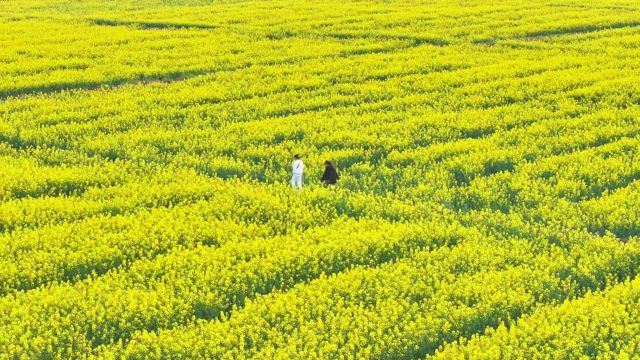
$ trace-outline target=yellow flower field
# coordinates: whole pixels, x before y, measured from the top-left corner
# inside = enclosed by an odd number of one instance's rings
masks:
[[[640,2],[630,0],[424,1],[0,0],[0,359],[640,359],[640,136]],[[291,162],[297,152],[305,163],[304,188],[291,189]],[[326,187],[320,181],[326,160],[334,162],[340,175],[337,186]]]

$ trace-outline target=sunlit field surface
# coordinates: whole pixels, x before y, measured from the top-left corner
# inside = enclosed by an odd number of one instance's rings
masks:
[[[640,2],[634,0],[432,1],[379,2],[315,1],[222,2],[199,0],[0,0],[0,359],[246,359],[559,359],[640,357],[640,207]],[[298,192],[289,185],[292,155],[301,153],[306,167],[304,190]],[[325,159],[335,162],[342,177],[337,186],[326,189],[320,181]]]

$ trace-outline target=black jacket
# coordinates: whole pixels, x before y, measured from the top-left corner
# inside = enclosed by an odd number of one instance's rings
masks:
[[[327,184],[336,184],[338,179],[339,179],[339,176],[335,168],[331,167],[325,167],[325,170],[321,180]]]

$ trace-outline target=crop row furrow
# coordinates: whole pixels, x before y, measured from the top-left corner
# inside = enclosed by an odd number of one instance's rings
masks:
[[[261,358],[273,357],[314,358],[362,357],[367,358],[413,358],[432,353],[442,344],[483,331],[488,326],[496,326],[502,322],[510,322],[533,310],[537,304],[561,301],[624,279],[635,273],[640,262],[640,249],[622,252],[619,245],[609,241],[578,246],[565,252],[551,248],[547,254],[532,255],[520,241],[504,243],[495,248],[483,241],[463,243],[451,249],[441,248],[434,252],[420,253],[409,259],[373,269],[359,269],[296,286],[292,290],[256,299],[224,321],[199,322],[181,329],[156,333],[143,332],[134,337],[124,350],[116,345],[99,349],[106,358],[114,355],[136,357],[148,353],[169,357],[228,358],[248,357]],[[603,249],[612,250],[588,267],[576,268],[576,256]]]
[[[443,225],[441,220],[425,223],[392,223],[366,220],[362,222],[338,222],[321,229],[317,228],[297,234],[242,243],[236,242],[227,243],[218,248],[199,247],[192,250],[177,251],[154,259],[136,262],[126,271],[111,273],[97,279],[71,284],[54,285],[12,297],[4,298],[1,313],[12,315],[3,324],[5,337],[0,346],[5,348],[26,332],[44,334],[35,345],[23,348],[23,353],[46,357],[48,347],[59,348],[66,343],[87,351],[92,347],[114,343],[124,344],[135,333],[185,325],[196,319],[217,319],[233,309],[241,308],[248,299],[277,290],[285,290],[298,283],[333,274],[358,266],[374,266],[401,258],[420,250],[451,246],[471,236],[478,237],[478,233],[455,224]],[[60,320],[59,315],[77,326],[72,329],[56,329],[56,336],[49,336],[45,330],[55,326],[55,322],[47,325],[50,319]]]
[[[635,279],[609,288],[605,291],[588,294],[584,297],[568,301],[560,305],[546,305],[538,307],[533,313],[520,319],[510,326],[501,325],[496,329],[472,337],[459,343],[450,344],[430,358],[437,359],[466,358],[501,359],[506,357],[534,359],[557,358],[570,359],[587,358],[607,358],[628,359],[637,356],[640,341],[638,325],[640,321],[640,313],[637,305],[640,300],[640,279]]]

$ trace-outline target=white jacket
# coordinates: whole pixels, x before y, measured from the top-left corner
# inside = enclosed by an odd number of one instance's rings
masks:
[[[302,161],[303,160],[297,159],[296,161],[295,159],[292,165],[292,170],[293,174],[303,174],[304,169],[304,165]]]

